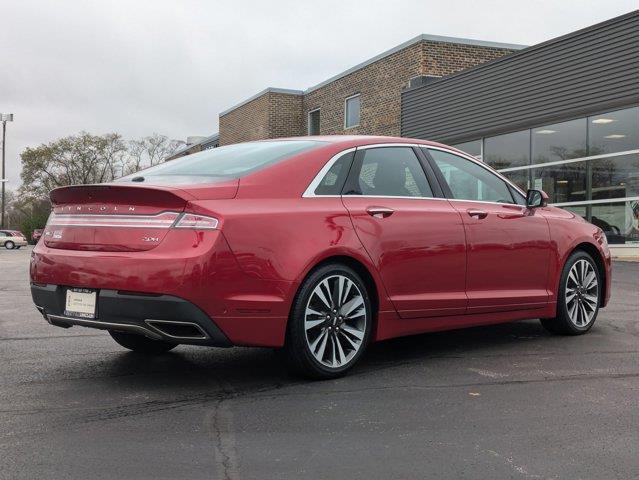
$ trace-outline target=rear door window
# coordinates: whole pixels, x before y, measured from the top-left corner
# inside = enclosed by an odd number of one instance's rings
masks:
[[[433,193],[418,158],[410,147],[378,147],[363,150],[363,156],[356,186],[358,191],[350,192],[366,196],[415,197],[433,197]]]
[[[354,156],[354,152],[347,152],[336,160],[328,171],[324,176],[317,187],[314,192],[315,195],[340,195],[345,182]]]

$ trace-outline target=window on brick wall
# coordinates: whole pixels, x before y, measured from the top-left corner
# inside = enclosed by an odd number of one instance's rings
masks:
[[[308,135],[320,135],[320,109],[316,109],[309,112],[308,115]]]
[[[360,122],[360,95],[358,94],[353,96],[352,96],[345,99],[344,126],[344,128],[349,128],[359,126]]]

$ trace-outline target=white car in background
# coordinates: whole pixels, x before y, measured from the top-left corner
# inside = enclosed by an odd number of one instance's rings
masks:
[[[10,250],[15,248],[17,249],[28,244],[27,240],[21,232],[13,230],[0,230],[0,246],[4,246],[5,248]]]

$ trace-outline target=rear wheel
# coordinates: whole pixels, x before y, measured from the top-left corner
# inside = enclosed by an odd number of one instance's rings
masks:
[[[368,342],[371,330],[372,316],[371,304],[365,284],[356,272],[348,267],[338,264],[330,264],[321,267],[312,273],[303,283],[294,302],[287,332],[285,354],[288,365],[294,371],[312,378],[334,378],[344,374],[356,363],[364,351]]]
[[[150,339],[141,335],[134,334],[116,331],[109,331],[109,333],[114,340],[120,345],[130,350],[141,353],[148,354],[160,354],[168,351],[176,347],[177,344],[156,340]]]
[[[4,247],[9,250],[14,249],[15,245],[13,241],[6,241]]]
[[[588,332],[596,320],[599,308],[601,295],[601,280],[599,270],[591,256],[583,251],[577,251],[570,256],[563,269],[560,281],[557,304],[557,317],[550,319],[541,319],[542,326],[553,333],[568,335],[579,335]]]

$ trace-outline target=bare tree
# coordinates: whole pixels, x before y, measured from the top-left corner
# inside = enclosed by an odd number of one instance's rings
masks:
[[[142,138],[138,140],[131,140],[128,145],[129,160],[126,166],[126,172],[127,174],[136,172],[144,168],[162,163],[166,158],[170,156],[180,147],[185,143],[181,141],[172,139],[166,136],[155,133],[153,135]]]
[[[107,182],[124,175],[136,172],[144,168],[159,164],[176,151],[184,142],[170,139],[166,136],[158,134],[127,142],[118,134],[93,135],[85,132],[76,135],[68,136],[37,147],[27,148],[21,153],[22,167],[22,185],[17,194],[21,199],[45,199],[52,189],[64,186]]]

